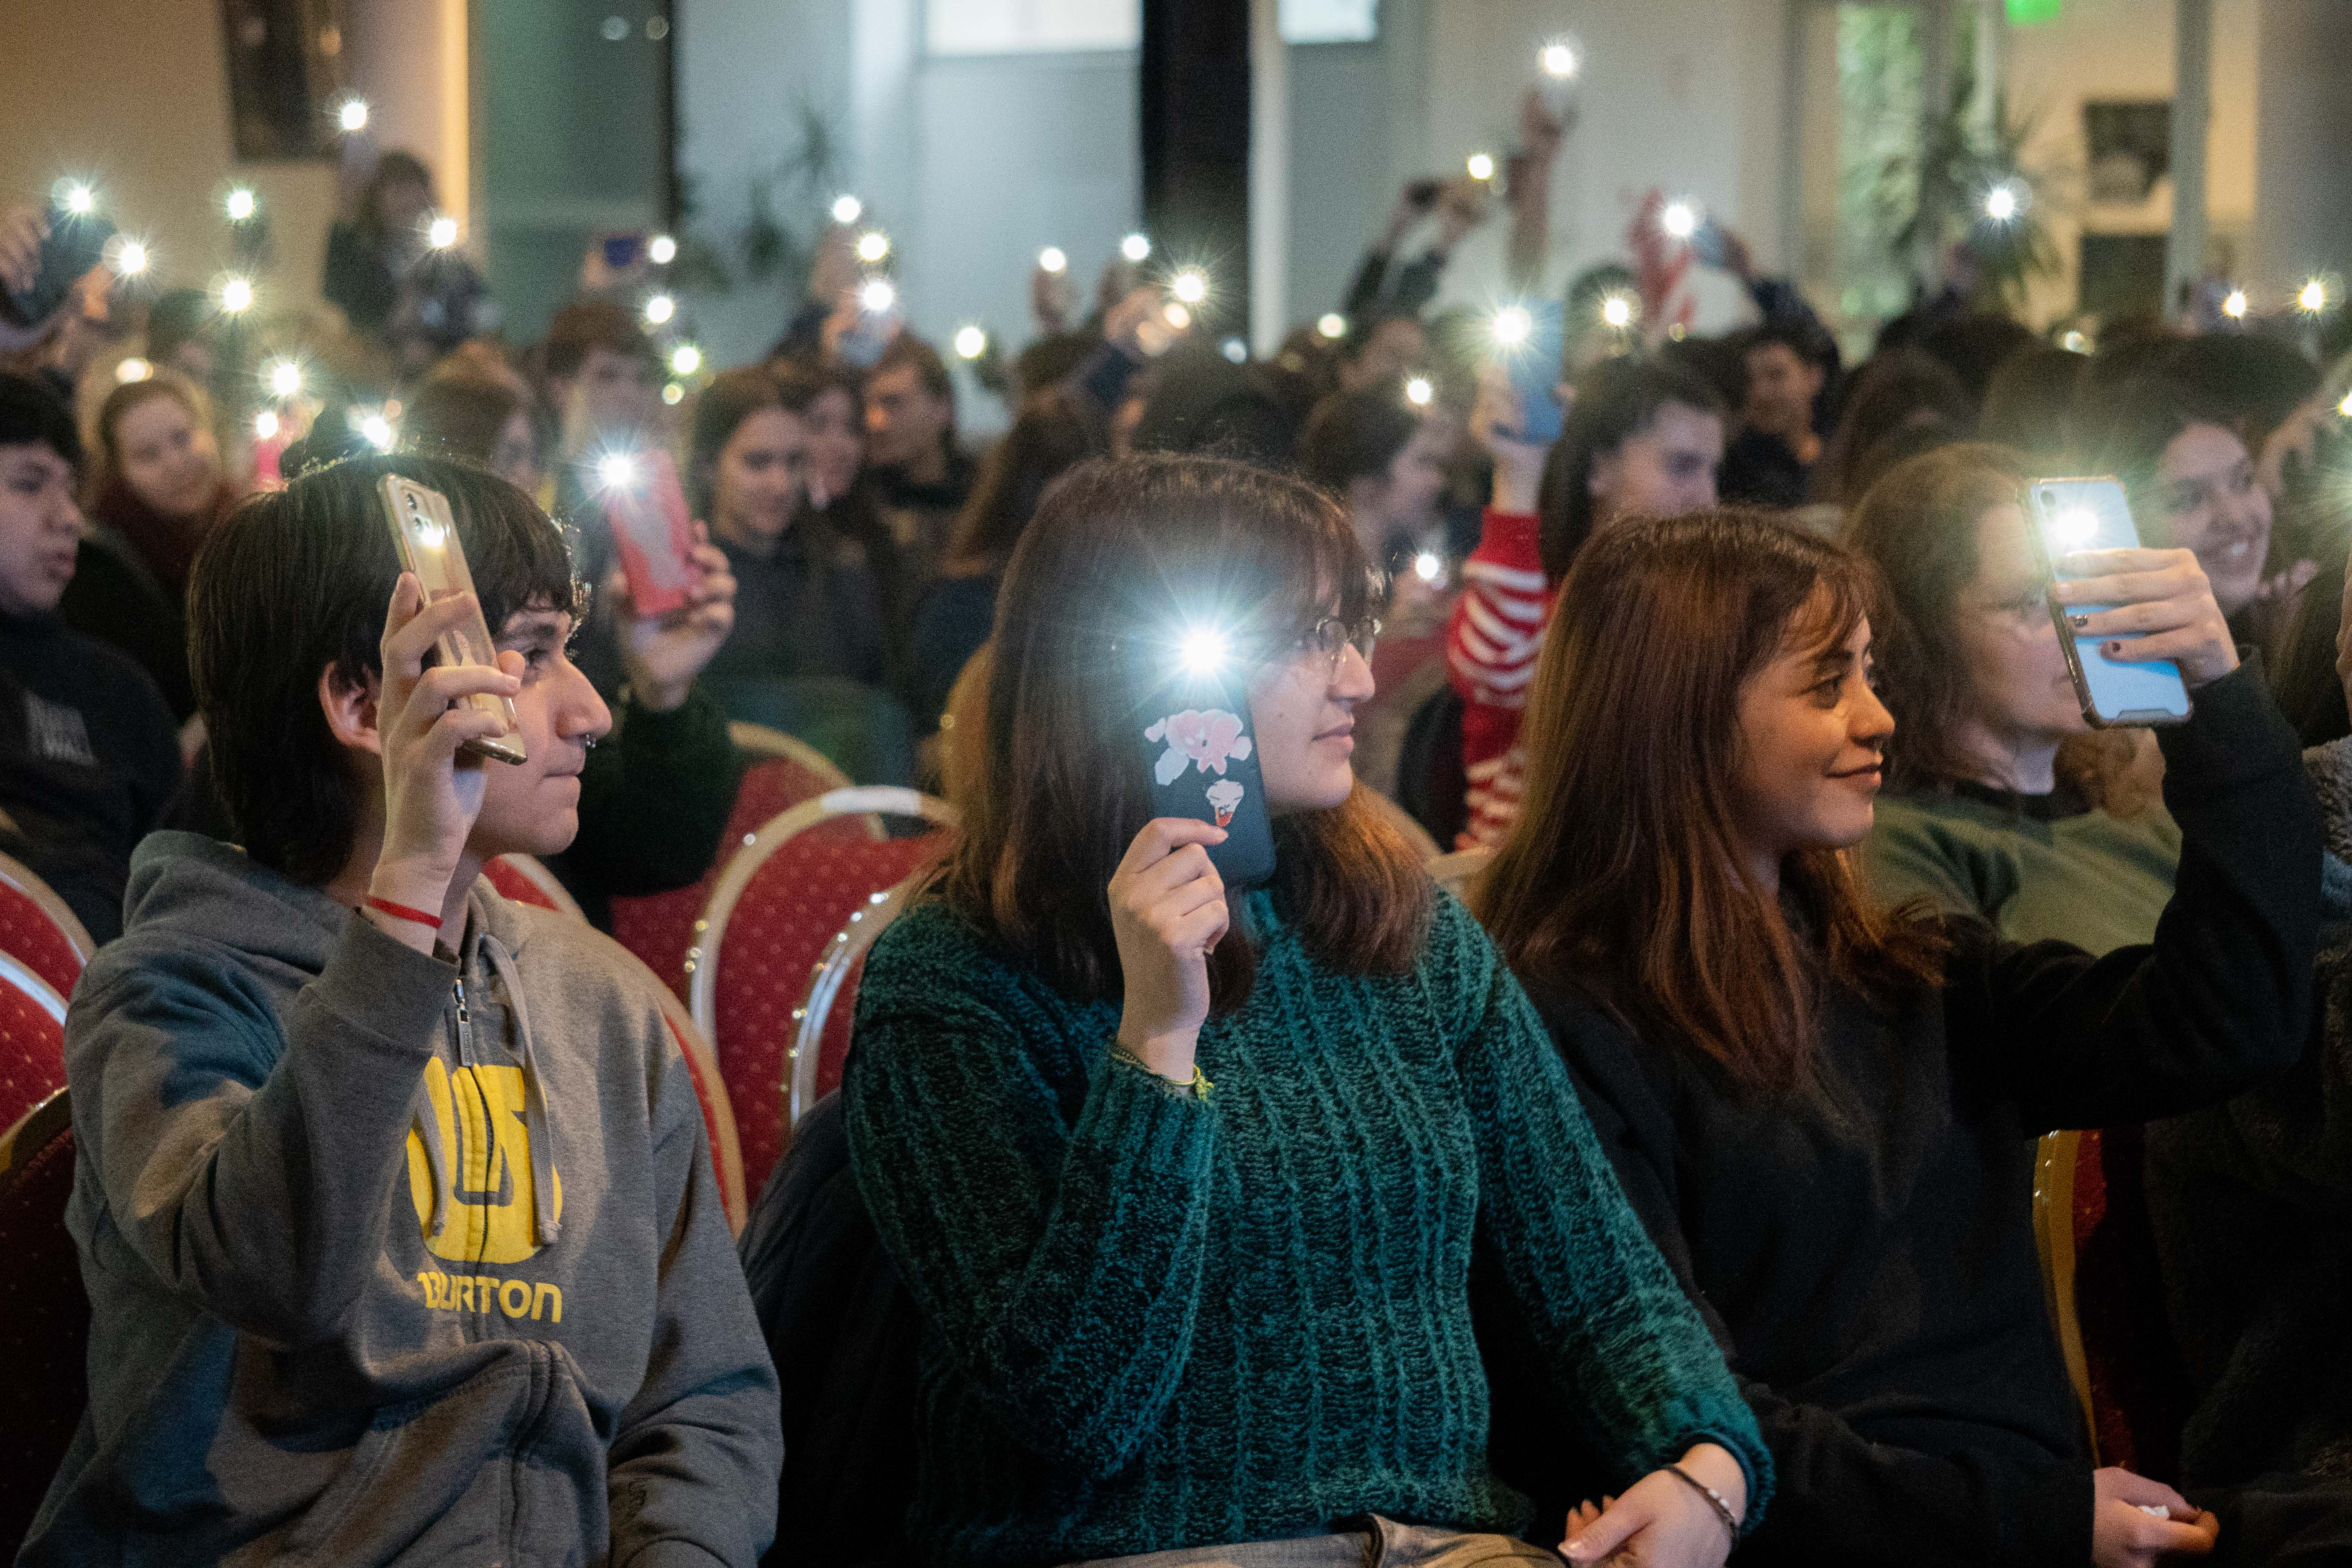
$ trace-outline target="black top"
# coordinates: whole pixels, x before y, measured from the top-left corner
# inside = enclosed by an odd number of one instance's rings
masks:
[[[122,649],[154,680],[174,719],[184,721],[194,712],[195,703],[189,669],[184,598],[167,590],[123,536],[100,527],[86,531],[79,547],[76,570],[58,605],[58,614],[72,628]]]
[[[1787,510],[1805,505],[1812,468],[1801,461],[1787,441],[1779,436],[1751,429],[1738,433],[1727,445],[1717,476],[1717,491],[1725,504],[1744,504]]]
[[[718,541],[738,582],[733,631],[706,670],[704,678],[716,686],[824,676],[840,677],[879,687],[887,679],[882,613],[871,574],[857,546],[821,530],[796,525],[785,532],[771,552],[761,556],[725,540]]]
[[[382,245],[372,245],[357,225],[338,219],[331,227],[327,241],[320,295],[342,310],[352,331],[363,334],[379,333],[387,326],[397,300],[398,282]]]
[[[971,657],[992,634],[994,610],[1002,579],[1002,571],[963,577],[942,577],[930,585],[915,617],[902,689],[907,705],[919,734],[936,732],[950,694]]]
[[[666,713],[651,712],[628,700],[615,707],[614,731],[590,753],[582,775],[578,832],[571,847],[548,862],[595,925],[608,930],[611,898],[663,892],[696,882],[714,863],[733,805],[741,772],[723,710],[698,680],[681,707]]]
[[[2316,921],[2317,825],[2293,736],[2252,666],[2200,689],[2191,721],[2158,733],[2168,764],[2164,794],[2184,837],[2176,889],[2152,947],[2126,947],[2097,960],[2064,943],[2006,944],[1979,921],[1953,921],[1945,983],[1884,1016],[1840,989],[1825,996],[1816,1056],[1823,1079],[1850,1108],[1845,1123],[1737,1090],[1710,1061],[1636,1036],[1575,987],[1528,986],[1571,1068],[1631,1201],[1716,1328],[1773,1450],[1779,1479],[1769,1515],[1741,1558],[1751,1563],[1962,1564],[2084,1563],[2090,1554],[2091,1465],[2044,1306],[2030,1206],[2034,1140],[2043,1130],[2142,1121],[2215,1101],[2293,1062],[2305,1037]]]
[[[7,844],[58,889],[100,942],[120,931],[121,893],[131,851],[152,827],[178,784],[181,770],[175,722],[151,679],[125,654],[68,627],[55,616],[0,616],[0,804],[20,830]]]

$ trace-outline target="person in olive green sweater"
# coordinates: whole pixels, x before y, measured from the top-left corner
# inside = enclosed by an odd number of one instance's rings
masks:
[[[1897,720],[1887,784],[1863,858],[1873,889],[1890,905],[1922,898],[1936,912],[1981,917],[2009,942],[2063,940],[2097,954],[2153,940],[2157,921],[2172,893],[2181,833],[2158,796],[2162,765],[2134,731],[2092,733],[2084,721],[2047,603],[2048,581],[2021,500],[2026,473],[2014,453],[1989,444],[1960,444],[1913,458],[1890,470],[1862,500],[1847,523],[1847,542],[1875,563],[1894,600],[1879,618],[1879,668],[1886,704]]]
[[[929,1563],[1044,1565],[1186,1552],[1185,1563],[1249,1565],[1378,1558],[1395,1567],[1558,1560],[1513,1536],[1536,1521],[1488,1464],[1489,1395],[1469,1310],[1473,1257],[1496,1265],[1547,1374],[1557,1416],[1606,1458],[1565,1553],[1585,1563],[1628,1546],[1646,1563],[1715,1568],[1765,1512],[1772,1465],[1719,1351],[1633,1215],[1526,996],[1465,910],[1436,889],[1350,770],[1352,712],[1371,691],[1367,569],[1343,513],[1306,484],[1215,458],[1152,458],[1082,464],[1050,493],[1012,561],[1000,605],[982,777],[958,850],[868,958],[844,1090],[852,1165],[885,1248],[922,1313],[913,1538]],[[1228,889],[1210,858],[1228,834],[1202,818],[1154,816],[1143,731],[1160,711],[1150,671],[1189,620],[1214,613],[1247,679],[1254,745],[1171,750],[1185,777],[1254,758],[1276,826],[1270,884]],[[1245,772],[1196,784],[1228,795]]]

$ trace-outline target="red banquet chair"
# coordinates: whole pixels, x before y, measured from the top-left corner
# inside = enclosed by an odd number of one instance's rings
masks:
[[[12,1371],[0,1381],[0,1557],[13,1558],[73,1439],[86,1400],[86,1366],[89,1310],[66,1212],[74,1175],[75,1148],[68,1095],[60,1089],[0,1133],[0,1244],[9,1266],[0,1272],[0,1352]]]
[[[794,1009],[786,1113],[788,1127],[794,1128],[820,1098],[838,1088],[850,1041],[856,991],[866,954],[878,934],[898,916],[922,874],[919,872],[884,892],[870,895],[867,906],[854,911],[816,964],[800,1005]]]
[[[16,859],[0,854],[0,952],[15,956],[58,994],[68,997],[96,946],[83,925],[58,896],[43,880]]]
[[[841,789],[793,807],[764,827],[730,862],[703,918],[699,942],[688,958],[688,1000],[695,1021],[712,1041],[737,1114],[746,1181],[756,1194],[785,1146],[789,1063],[800,1008],[814,973],[851,919],[945,851],[956,815],[945,803],[895,785]],[[934,829],[908,838],[876,837],[866,818],[889,816],[921,818]]]
[[[610,911],[611,933],[682,998],[687,992],[686,960],[698,937],[697,926],[731,858],[752,842],[761,827],[794,805],[849,785],[850,781],[824,755],[794,738],[761,726],[736,721],[729,727],[738,752],[755,759],[744,773],[718,856],[701,880],[667,893],[612,899]]]
[[[2129,1127],[2045,1133],[2038,1146],[2033,1199],[2035,1231],[2043,1266],[2046,1298],[2070,1380],[2074,1384],[2097,1465],[2120,1466],[2167,1482],[2177,1479],[2179,1437],[2187,1414],[2185,1373],[2164,1315],[2164,1291],[2144,1184],[2141,1129]]]
[[[530,856],[518,854],[497,857],[483,865],[482,875],[502,897],[510,901],[565,914],[585,921],[584,911],[545,864]]]
[[[731,1235],[740,1237],[748,1217],[749,1194],[746,1188],[739,1134],[731,1103],[713,1048],[674,993],[660,986],[664,1020],[688,1064],[705,1121],[715,1173]]]
[[[62,1042],[67,1004],[61,995],[24,963],[7,953],[0,953],[0,1127],[10,1126],[67,1086]]]

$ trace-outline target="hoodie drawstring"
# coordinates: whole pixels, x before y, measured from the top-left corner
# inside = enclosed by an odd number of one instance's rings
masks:
[[[487,954],[506,994],[515,1018],[524,1089],[524,1120],[533,1180],[533,1222],[535,1240],[540,1247],[554,1243],[560,1236],[560,1222],[555,1212],[553,1134],[547,1112],[541,1077],[536,1068],[532,1037],[523,989],[510,953],[496,937],[486,932],[477,937],[478,951]]]

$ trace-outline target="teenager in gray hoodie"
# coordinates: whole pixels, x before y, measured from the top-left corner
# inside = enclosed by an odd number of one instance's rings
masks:
[[[751,1566],[772,1539],[781,1450],[776,1382],[728,1235],[693,1085],[648,982],[583,923],[499,900],[477,877],[491,855],[560,851],[575,833],[579,769],[611,716],[564,654],[575,598],[563,542],[545,516],[503,481],[429,458],[359,459],[304,478],[224,522],[196,563],[191,592],[193,668],[219,787],[244,844],[159,833],[133,857],[125,936],[99,954],[79,986],[66,1033],[79,1160],[69,1215],[92,1307],[89,1408],[18,1563],[114,1562]],[[449,494],[499,666],[427,667],[464,604],[429,605],[395,562],[376,488],[394,470]],[[460,753],[502,722],[452,700],[480,691],[511,698],[528,760],[519,767]]]

